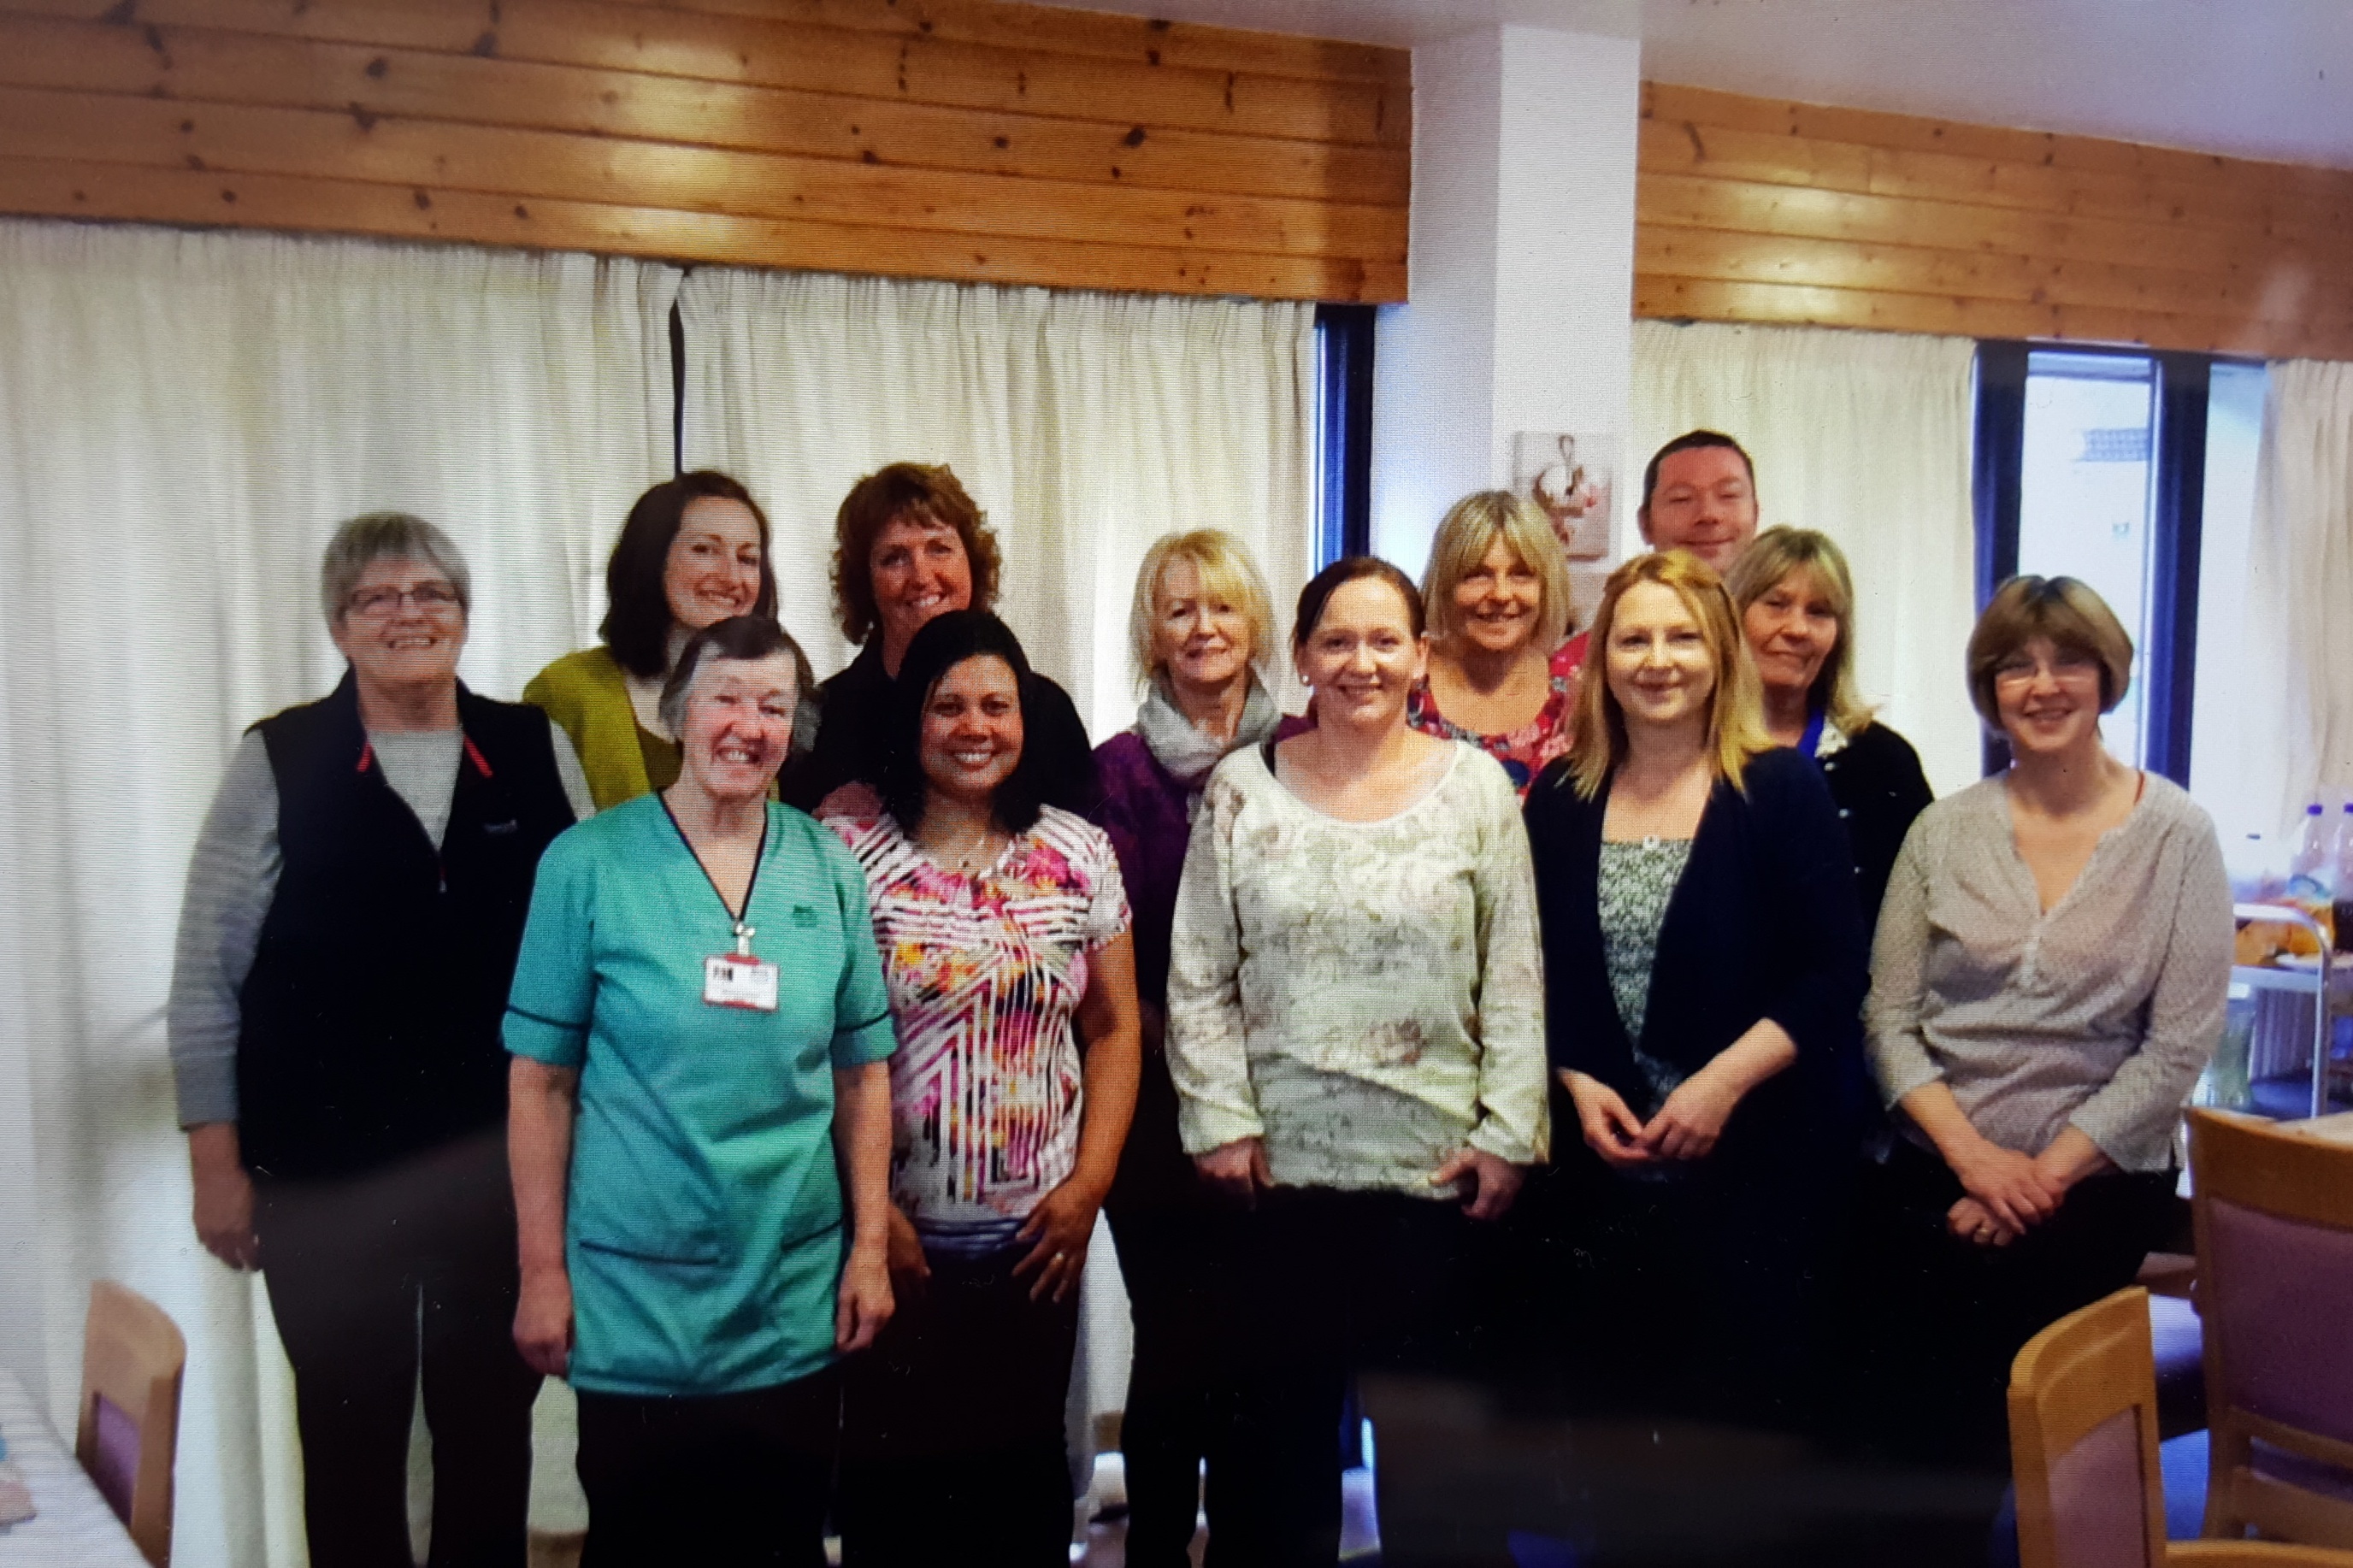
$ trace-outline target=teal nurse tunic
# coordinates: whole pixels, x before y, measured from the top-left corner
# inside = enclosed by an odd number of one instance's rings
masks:
[[[581,1073],[569,1184],[566,1245],[576,1328],[569,1380],[583,1390],[631,1395],[718,1394],[769,1386],[807,1376],[832,1361],[836,1292],[846,1246],[844,1207],[832,1143],[833,1072],[884,1059],[896,1047],[859,866],[833,835],[799,812],[772,802],[745,914],[754,954],[778,967],[778,1006],[771,1013],[704,1003],[704,959],[733,951],[733,920],[658,795],[644,795],[584,822],[558,837],[541,859],[503,1031],[509,1052]]]

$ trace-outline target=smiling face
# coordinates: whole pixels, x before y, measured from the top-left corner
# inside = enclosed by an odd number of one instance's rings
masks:
[[[1683,549],[1701,558],[1720,574],[1726,573],[1757,534],[1758,513],[1752,479],[1740,453],[1727,447],[1704,446],[1672,452],[1660,461],[1654,488],[1640,518],[1642,535],[1657,550]]]
[[[1427,670],[1427,642],[1413,632],[1409,605],[1394,585],[1382,578],[1369,576],[1344,582],[1326,597],[1320,618],[1294,657],[1302,681],[1313,689],[1318,722],[1375,728],[1402,723],[1408,693]]]
[[[707,658],[697,671],[686,701],[681,733],[682,779],[716,800],[738,802],[764,795],[787,754],[797,698],[796,664],[789,654],[782,651],[756,660]]]
[[[1634,584],[1618,599],[1606,648],[1606,679],[1630,730],[1648,726],[1668,728],[1697,724],[1704,731],[1718,675],[1702,625],[1678,591],[1662,584],[1646,581]]]
[[[665,561],[664,594],[675,625],[689,632],[702,630],[720,621],[752,612],[760,594],[761,549],[758,521],[749,507],[729,498],[699,495],[686,504]]]
[[[1461,640],[1478,651],[1502,656],[1520,652],[1535,634],[1543,605],[1543,583],[1537,572],[1499,533],[1478,563],[1457,582],[1451,594]]]
[[[1024,740],[1018,681],[1011,666],[996,655],[976,655],[949,667],[935,683],[924,705],[919,744],[920,764],[931,789],[962,802],[979,804],[989,800],[1019,763]]]
[[[972,573],[968,555],[955,528],[916,512],[893,519],[877,533],[869,555],[870,578],[882,637],[886,665],[895,672],[897,660],[918,630],[939,614],[971,607]]]
[[[451,684],[455,681],[458,662],[468,635],[467,618],[449,577],[430,562],[398,557],[373,560],[362,573],[331,633],[337,647],[352,663],[358,681],[377,689]]]
[[[1788,573],[1750,604],[1743,617],[1744,631],[1762,680],[1769,694],[1809,693],[1837,645],[1841,631],[1834,602],[1810,569],[1799,567]]]
[[[1154,597],[1153,667],[1166,670],[1175,686],[1200,690],[1223,690],[1246,673],[1254,651],[1248,613],[1229,596],[1206,586],[1198,564],[1187,556],[1172,556],[1160,573]]]
[[[2000,725],[2015,753],[2059,753],[2088,745],[2097,747],[2102,701],[2100,661],[2087,650],[2060,647],[2048,637],[2035,636],[1994,668],[1993,690]]]

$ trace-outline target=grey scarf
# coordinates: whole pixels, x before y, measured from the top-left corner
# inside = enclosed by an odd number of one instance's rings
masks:
[[[1134,727],[1158,764],[1189,789],[1198,789],[1210,771],[1229,752],[1264,741],[1273,734],[1283,715],[1253,672],[1234,740],[1223,745],[1197,728],[1176,704],[1164,672],[1155,675]]]

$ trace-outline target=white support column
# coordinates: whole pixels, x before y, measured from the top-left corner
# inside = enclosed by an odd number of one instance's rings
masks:
[[[1461,494],[1507,481],[1513,434],[1525,430],[1625,435],[1630,387],[1636,147],[1640,111],[1639,20],[1630,3],[1588,6],[1588,32],[1501,26],[1416,48],[1409,303],[1382,310],[1376,342],[1372,518],[1373,549],[1418,576],[1440,516]],[[1620,542],[1630,536],[1631,483],[1618,451]]]

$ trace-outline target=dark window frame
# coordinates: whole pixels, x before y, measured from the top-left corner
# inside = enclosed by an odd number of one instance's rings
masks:
[[[1318,402],[1314,437],[1318,446],[1320,489],[1315,500],[1314,558],[1317,569],[1345,556],[1369,554],[1373,382],[1377,308],[1369,305],[1318,304],[1315,315],[1318,374]]]
[[[2031,353],[2039,351],[2141,360],[2151,364],[2154,384],[2148,646],[2137,650],[2140,679],[2147,683],[2143,752],[2148,766],[2187,788],[2190,773],[2208,405],[2211,366],[2227,356],[2129,347],[2002,340],[1979,342],[1976,368],[1976,426],[1973,440],[1973,502],[1976,521],[1977,605],[1981,611],[1998,587],[2019,571],[2026,386]],[[2000,772],[2009,763],[2007,742],[1989,733],[1983,747],[1986,773]]]

